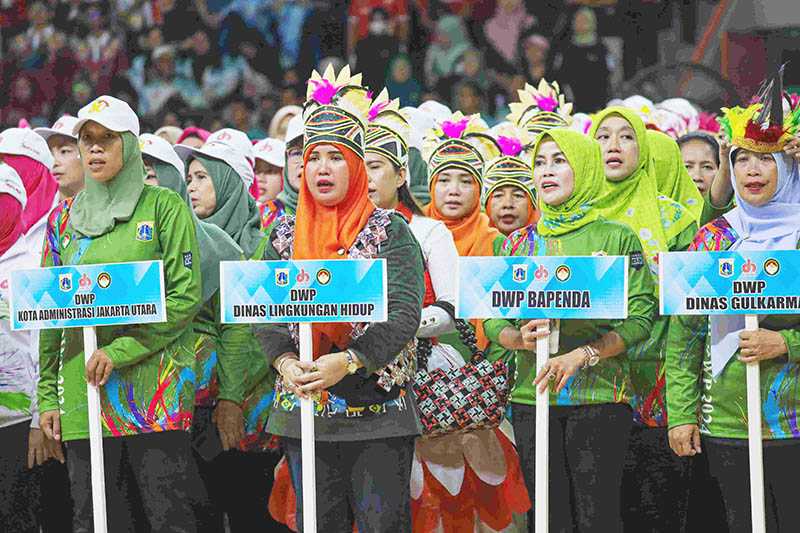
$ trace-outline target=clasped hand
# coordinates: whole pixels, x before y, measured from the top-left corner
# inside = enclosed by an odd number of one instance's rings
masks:
[[[311,362],[306,362],[293,359],[283,363],[281,370],[284,384],[290,391],[302,398],[308,399],[337,384],[348,374],[347,367],[347,356],[343,351],[324,355]]]

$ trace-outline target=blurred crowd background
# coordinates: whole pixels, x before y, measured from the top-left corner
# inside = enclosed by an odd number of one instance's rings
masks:
[[[741,90],[735,97],[749,97],[748,79],[761,81],[776,61],[800,57],[799,30],[785,34],[771,55],[763,27],[791,26],[791,12],[774,12],[776,6],[794,1],[692,0],[33,0],[0,0],[0,74],[4,90],[0,96],[0,126],[15,126],[24,117],[32,126],[49,124],[64,113],[73,114],[96,94],[111,94],[130,102],[150,130],[166,125],[202,127],[212,131],[227,125],[248,132],[253,139],[273,135],[269,126],[278,108],[304,101],[304,84],[313,68],[348,62],[376,91],[385,86],[408,107],[433,98],[465,113],[481,112],[489,124],[503,120],[518,88],[541,79],[557,80],[577,111],[591,112],[603,107],[610,98],[628,96],[660,83],[655,74],[633,88],[625,84],[660,64],[678,61],[711,64],[713,68],[691,77],[710,96],[734,92],[726,78],[732,78]],[[662,97],[685,96],[688,76],[683,71],[665,75],[681,78],[682,87],[664,87]],[[730,30],[738,26],[752,30],[738,35]]]
[[[0,96],[0,125],[15,125],[24,117],[34,126],[49,124],[64,113],[72,114],[98,94],[111,94],[130,102],[151,130],[167,124],[182,127],[196,125],[212,131],[227,125],[248,132],[252,138],[267,137],[276,109],[304,101],[304,84],[312,69],[330,61],[338,65],[348,62],[375,88],[385,87],[407,107],[434,98],[466,113],[481,112],[489,123],[502,120],[518,88],[543,78],[558,80],[578,110],[592,111],[603,106],[624,79],[659,61],[659,31],[679,26],[687,44],[695,41],[697,7],[684,0],[113,0],[0,0],[0,73],[4,90]]]

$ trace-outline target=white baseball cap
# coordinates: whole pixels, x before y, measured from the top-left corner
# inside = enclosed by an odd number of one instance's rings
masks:
[[[64,115],[55,122],[51,128],[39,127],[41,128],[35,128],[33,131],[38,134],[46,141],[52,136],[57,135],[61,135],[77,141],[77,136],[74,132],[74,128],[79,119],[69,115]]]
[[[0,133],[0,154],[4,154],[26,156],[32,158],[45,166],[52,171],[54,164],[54,158],[45,140],[31,129],[15,128],[9,128]]]
[[[282,140],[271,138],[267,138],[260,141],[253,146],[253,151],[256,159],[260,159],[265,162],[276,167],[284,168],[285,164],[285,158],[286,144]]]
[[[304,123],[303,119],[302,114],[298,114],[291,118],[288,124],[287,123],[287,128],[284,141],[287,146],[289,144],[298,138],[304,136]]]
[[[10,166],[0,162],[0,194],[5,193],[10,195],[18,200],[24,210],[27,200],[27,195],[22,181],[18,173]]]
[[[78,113],[78,119],[73,128],[73,133],[76,137],[85,123],[89,121],[94,121],[108,129],[119,133],[126,132],[130,132],[138,137],[140,133],[140,128],[138,116],[136,114],[127,103],[111,96],[105,95],[99,97],[81,109]]]
[[[181,177],[185,177],[185,166],[184,162],[178,155],[171,144],[163,138],[153,134],[146,133],[139,136],[140,147],[142,154],[152,157],[166,164],[172,165],[180,174]]]
[[[254,165],[252,161],[245,154],[229,145],[224,142],[218,141],[211,142],[210,140],[200,148],[195,148],[188,146],[179,144],[174,147],[175,151],[185,163],[190,158],[198,155],[223,161],[235,171],[242,180],[246,188],[249,188],[255,180]]]

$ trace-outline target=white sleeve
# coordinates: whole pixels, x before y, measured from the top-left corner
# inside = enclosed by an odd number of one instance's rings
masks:
[[[456,282],[454,274],[454,268],[458,260],[458,253],[451,233],[442,223],[435,225],[423,244],[427,267],[437,301],[442,301],[455,305],[456,297]],[[424,338],[438,336],[455,330],[455,324],[451,316],[441,308],[436,306],[423,307],[421,323],[417,336]]]

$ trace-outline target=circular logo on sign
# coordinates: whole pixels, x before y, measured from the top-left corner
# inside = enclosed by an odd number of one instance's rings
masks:
[[[106,272],[101,272],[97,278],[97,284],[100,288],[104,289],[108,288],[111,284],[112,277]]]
[[[565,265],[560,265],[555,272],[555,276],[559,281],[564,282],[569,279],[571,275],[571,271],[569,267]]]
[[[328,270],[323,268],[318,271],[316,275],[317,282],[321,285],[326,285],[330,282],[331,278],[331,274]]]
[[[766,273],[771,276],[775,276],[780,270],[780,263],[775,259],[770,258],[765,261],[763,268]]]

